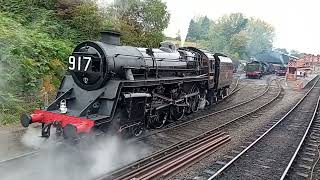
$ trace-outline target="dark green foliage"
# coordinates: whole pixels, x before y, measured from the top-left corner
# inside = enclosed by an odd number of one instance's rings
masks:
[[[195,19],[191,19],[191,21],[190,21],[187,35],[186,39],[189,41],[203,40],[207,40],[208,38],[210,28],[213,24],[214,22],[210,20],[207,16],[203,16],[205,17],[200,17]]]
[[[198,35],[199,29],[199,28],[197,24],[194,20],[195,19],[191,19],[190,23],[189,24],[188,31],[187,35],[186,40],[191,41],[193,41],[199,39],[199,33]]]
[[[243,14],[238,13],[234,14],[226,15],[218,19],[215,23],[211,28],[209,34],[209,44],[208,48],[213,51],[218,52],[222,52],[234,58],[238,59],[247,57],[247,53],[246,49],[247,45],[247,42],[249,38],[246,32],[247,25],[249,20],[242,15]]]
[[[170,15],[167,11],[166,4],[159,0],[118,0],[107,10],[107,14],[106,16],[112,19],[112,25],[114,29],[121,32],[123,36],[121,38],[122,42],[126,45],[138,46],[151,47],[158,47],[160,43],[164,38],[162,31],[168,26]]]
[[[206,16],[205,16],[202,21],[200,28],[200,39],[206,40],[208,39],[208,35],[211,24],[211,23],[208,17]]]
[[[54,94],[55,88],[59,86],[60,81],[65,71],[65,60],[71,52],[75,42],[79,42],[84,33],[80,30],[70,25],[67,20],[61,18],[56,14],[55,5],[56,1],[48,1],[34,0],[30,1],[18,0],[7,0],[0,4],[0,68],[1,79],[0,86],[0,124],[4,124],[17,121],[22,111],[28,111],[35,107],[39,107],[42,103],[44,92]]]
[[[83,4],[76,6],[72,13],[72,17],[68,20],[72,26],[74,28],[79,30],[81,35],[79,39],[90,39],[92,40],[97,38],[102,30],[104,30],[104,17],[99,13],[97,5],[93,3],[85,3],[87,4]]]
[[[66,69],[66,60],[75,45],[84,40],[94,40],[99,38],[99,31],[112,28],[122,31],[124,44],[149,47],[156,47],[163,39],[162,31],[167,27],[170,17],[166,9],[166,5],[159,0],[129,0],[129,5],[121,9],[115,6],[111,7],[104,12],[97,6],[94,0],[0,0],[0,124],[5,124],[17,121],[20,114],[25,111],[29,111],[34,108],[43,105],[44,95],[49,93],[49,97],[54,96],[55,92]]]
[[[273,40],[274,36],[274,28],[269,24],[259,19],[257,19],[251,18],[248,24],[247,32],[249,39],[249,40],[247,44],[248,53],[250,56],[254,56],[262,52],[269,51],[272,49]]]
[[[191,41],[195,41],[200,44],[201,47],[206,48],[214,52],[221,52],[228,55],[234,59],[249,59],[250,57],[260,53],[264,51],[271,50],[273,41],[274,34],[274,30],[272,26],[265,22],[261,20],[252,18],[247,18],[240,13],[234,13],[232,14],[223,16],[218,19],[214,21],[210,21],[206,16],[191,20],[189,26],[187,37],[187,40]]]
[[[43,88],[43,77],[50,76],[52,80],[61,79],[64,69],[64,60],[71,51],[71,43],[67,41],[53,38],[48,34],[36,28],[35,24],[31,24],[28,26],[24,26],[14,19],[7,16],[3,13],[0,13],[0,60],[1,72],[0,92],[1,116],[0,114],[2,124],[12,122],[13,117],[17,118],[21,112],[21,110],[27,110],[38,105],[38,98],[36,97],[42,94],[38,92]],[[52,86],[58,85],[53,82],[52,81]],[[30,97],[26,99],[23,97]]]

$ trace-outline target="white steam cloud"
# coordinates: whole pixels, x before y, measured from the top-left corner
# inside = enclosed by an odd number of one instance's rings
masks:
[[[51,128],[51,135],[49,139],[40,137],[41,133],[41,128],[32,127],[30,124],[31,127],[29,127],[22,137],[21,140],[22,144],[26,146],[27,147],[35,149],[45,149],[52,148],[55,146],[56,142],[55,129],[53,128]]]
[[[147,155],[149,151],[147,147],[146,146],[141,144],[139,145],[135,144],[135,145],[131,144],[128,142],[121,141],[120,139],[114,136],[100,142],[96,143],[96,144],[92,149],[90,152],[92,152],[90,155],[93,160],[94,158],[94,162],[93,166],[91,166],[90,170],[90,174],[99,175],[100,175],[106,172],[106,171],[110,171],[115,169],[128,163],[143,157],[143,156]]]
[[[40,131],[39,129],[29,128],[21,140],[23,144],[29,147],[40,149],[40,153],[35,155],[32,157],[25,158],[24,160],[14,161],[4,166],[0,165],[1,180],[32,180],[36,179],[57,180],[55,179],[64,180],[75,179],[84,180],[96,178],[104,174],[143,157],[149,154],[149,148],[142,143],[134,143],[112,136],[97,140],[87,147],[70,146],[62,145],[57,146],[55,140],[50,140],[50,138],[55,139],[53,133],[48,140],[39,137]]]

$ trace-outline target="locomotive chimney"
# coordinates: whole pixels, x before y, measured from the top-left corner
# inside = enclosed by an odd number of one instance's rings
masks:
[[[115,45],[121,45],[120,40],[120,36],[122,35],[118,32],[114,31],[107,30],[109,31],[105,31],[101,32],[101,40],[103,43]]]

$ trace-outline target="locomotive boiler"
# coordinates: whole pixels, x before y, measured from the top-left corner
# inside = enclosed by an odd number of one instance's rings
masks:
[[[159,49],[124,46],[120,45],[120,34],[112,31],[101,32],[101,41],[87,41],[77,45],[68,60],[69,69],[62,81],[55,100],[45,109],[32,111],[31,115],[23,114],[20,121],[24,127],[28,127],[30,123],[42,123],[42,137],[50,137],[50,128],[55,128],[57,135],[69,139],[79,138],[93,132],[104,133],[119,133],[138,137],[145,129],[160,128],[168,122],[180,120],[184,115],[198,111],[200,100],[206,100],[209,105],[214,103],[228,94],[228,90],[232,81],[233,73],[233,67],[231,59],[222,54],[210,52],[191,47],[176,48],[174,44],[167,42],[162,43]]]

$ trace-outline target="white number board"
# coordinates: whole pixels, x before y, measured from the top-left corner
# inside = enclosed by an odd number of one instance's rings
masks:
[[[75,70],[79,71],[84,70],[82,71],[87,71],[91,63],[92,59],[91,57],[87,57],[83,56],[85,57],[79,56],[77,57],[73,56],[69,56],[69,70]],[[81,67],[82,61],[85,61],[86,62],[84,67]]]

